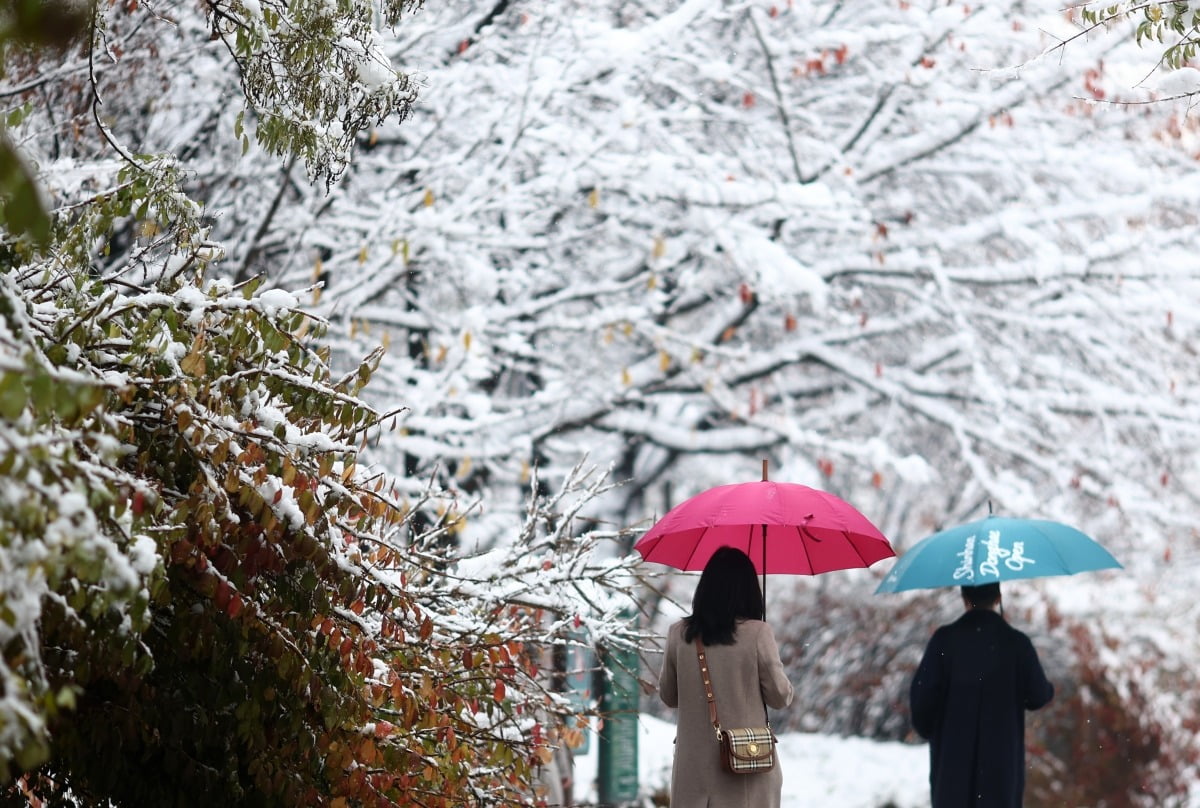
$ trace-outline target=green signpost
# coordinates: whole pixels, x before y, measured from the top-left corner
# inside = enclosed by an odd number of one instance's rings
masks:
[[[600,710],[603,717],[603,723],[598,733],[598,799],[601,806],[613,806],[636,800],[638,795],[638,723],[639,707],[638,656],[634,650],[616,651],[600,648],[601,667],[597,672],[597,691],[600,695]]]

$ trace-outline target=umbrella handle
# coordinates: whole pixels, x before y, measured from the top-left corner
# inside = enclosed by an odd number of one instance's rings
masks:
[[[767,567],[766,549],[767,526],[765,523],[761,525],[762,531],[762,587],[763,609],[763,620],[766,621],[766,580],[765,576]],[[765,456],[762,460],[762,481],[768,481],[768,460]]]

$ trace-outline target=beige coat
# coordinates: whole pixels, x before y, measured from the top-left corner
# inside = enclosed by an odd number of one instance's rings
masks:
[[[779,764],[770,772],[745,775],[728,774],[721,767],[717,740],[710,719],[694,643],[684,642],[684,624],[681,620],[670,628],[659,681],[660,698],[667,706],[679,709],[671,789],[670,808],[779,808],[783,773]],[[725,728],[761,726],[765,723],[763,700],[774,709],[789,706],[795,693],[785,674],[771,627],[761,620],[740,621],[733,645],[705,646],[720,723]]]

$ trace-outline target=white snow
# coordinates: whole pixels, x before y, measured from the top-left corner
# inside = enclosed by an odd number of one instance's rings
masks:
[[[268,314],[273,315],[278,309],[293,309],[297,307],[298,303],[297,298],[291,293],[283,289],[268,289],[256,297],[256,299]]]
[[[846,738],[810,733],[781,733],[777,749],[783,781],[781,808],[878,808],[890,801],[898,808],[920,808],[929,804],[928,777],[928,746],[892,742],[881,743],[859,738]],[[644,795],[667,790],[670,783],[675,724],[643,713],[639,718],[638,759],[640,793]],[[575,801],[585,803],[597,800],[596,783],[598,741],[592,733],[587,754],[575,757]]]
[[[1155,88],[1161,93],[1171,96],[1186,95],[1200,91],[1200,69],[1186,66],[1168,72],[1155,83]]]

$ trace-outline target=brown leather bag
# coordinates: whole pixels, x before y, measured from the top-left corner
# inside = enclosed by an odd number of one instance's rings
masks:
[[[695,640],[703,685],[708,703],[710,719],[718,740],[723,769],[734,774],[750,774],[771,771],[776,763],[775,748],[776,740],[767,718],[765,726],[748,728],[724,729],[720,726],[715,698],[711,684],[711,678],[703,645],[698,636]]]

